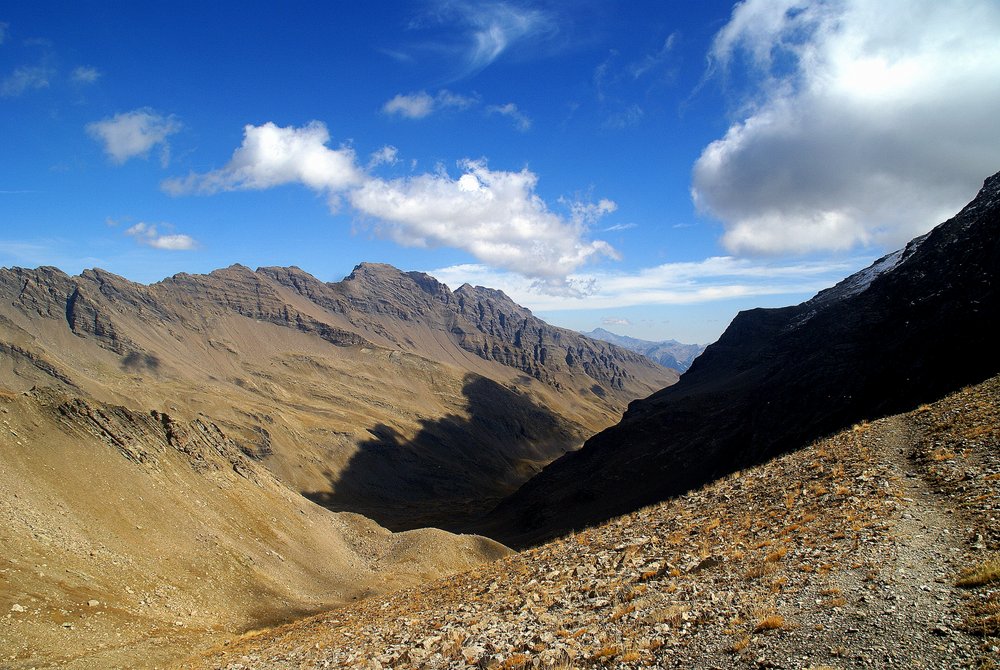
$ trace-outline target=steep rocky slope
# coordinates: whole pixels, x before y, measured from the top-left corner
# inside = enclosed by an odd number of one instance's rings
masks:
[[[0,393],[0,627],[0,668],[56,667],[105,669],[161,666],[227,636],[438,577],[510,553],[505,547],[483,538],[423,529],[393,534],[358,514],[336,514],[315,506],[277,481],[270,472],[245,453],[246,449],[207,417],[186,420],[161,412],[140,412],[50,390],[36,390],[22,394]]]
[[[757,309],[740,313],[716,344],[709,346],[677,384],[633,404],[619,424],[591,438],[583,448],[554,462],[496,508],[487,533],[513,543],[524,543],[564,533],[684,491],[862,420],[904,410],[1000,371],[1000,349],[996,345],[993,324],[1000,322],[1000,299],[995,282],[1000,275],[1000,174],[989,178],[976,198],[953,218],[889,256],[800,305],[779,309]]]
[[[425,274],[403,272],[384,265],[362,264],[341,283],[324,283],[296,268],[263,268],[255,272],[238,265],[204,275],[180,274],[147,287],[97,269],[72,278],[54,268],[0,269],[0,386],[17,391],[48,385],[141,411],[153,409],[184,417],[209,416],[291,487],[336,510],[360,511],[396,529],[459,523],[489,507],[553,459],[580,445],[586,436],[617,421],[628,402],[675,380],[676,376],[631,352],[547,325],[497,291],[466,286],[454,292]]]
[[[643,355],[662,366],[676,370],[682,373],[688,369],[695,358],[705,349],[705,345],[693,344],[686,344],[673,340],[657,341],[657,342],[619,335],[602,328],[598,328],[591,331],[581,333],[587,337],[608,342]]]
[[[184,664],[183,668],[241,670],[340,667],[363,668],[781,668],[792,669],[900,667],[992,668],[1000,661],[1000,534],[995,520],[1000,501],[1000,377],[908,413],[863,423],[762,465],[741,471],[694,491],[510,557],[436,582],[356,604],[277,629],[235,640]]]

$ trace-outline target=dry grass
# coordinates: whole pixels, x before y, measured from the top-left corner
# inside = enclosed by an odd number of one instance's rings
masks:
[[[759,632],[782,629],[787,625],[783,616],[779,614],[771,614],[759,620],[754,628],[754,632]]]
[[[788,552],[788,548],[783,546],[770,553],[764,558],[765,562],[770,563],[776,562],[782,559]]]
[[[1000,558],[993,558],[963,572],[956,581],[957,586],[965,588],[973,588],[995,582],[1000,581]]]
[[[1000,593],[993,593],[983,599],[969,605],[969,612],[964,621],[962,627],[965,631],[975,635],[986,637],[1000,637]]]
[[[744,650],[750,645],[751,641],[751,636],[747,635],[731,644],[727,649],[732,653],[738,653]]]

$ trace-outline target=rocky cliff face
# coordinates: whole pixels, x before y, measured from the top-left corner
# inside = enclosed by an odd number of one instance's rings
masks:
[[[494,533],[511,541],[530,541],[601,520],[700,485],[723,474],[744,468],[858,421],[904,410],[1000,371],[1000,349],[996,348],[993,324],[1000,322],[1000,301],[995,284],[1000,273],[1000,173],[988,179],[976,199],[951,220],[803,304],[780,309],[758,309],[740,313],[716,344],[709,346],[677,384],[631,405],[622,422],[590,439],[583,448],[554,462],[493,512]]]
[[[0,270],[0,387],[18,390],[51,385],[145,413],[152,409],[173,416],[209,416],[292,487],[335,509],[367,513],[395,529],[449,523],[457,507],[469,515],[482,511],[556,457],[581,445],[586,436],[617,421],[628,402],[675,380],[676,375],[632,353],[544,323],[499,291],[465,286],[454,292],[428,275],[376,264],[361,264],[342,282],[324,283],[295,267],[250,269],[239,264],[204,275],[179,274],[146,287],[101,270],[88,270],[73,278],[54,268]]]

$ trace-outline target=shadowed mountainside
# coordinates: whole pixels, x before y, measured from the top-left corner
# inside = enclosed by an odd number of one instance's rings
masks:
[[[978,196],[955,217],[810,300],[794,307],[741,311],[717,343],[710,345],[677,384],[631,405],[622,422],[590,439],[583,448],[552,463],[494,510],[482,531],[511,543],[522,544],[565,533],[682,492],[806,443],[857,421],[902,411],[1000,371],[1000,355],[993,326],[1000,318],[996,280],[1000,273],[1000,173],[988,178]]]
[[[358,450],[339,474],[329,473],[331,484],[327,490],[304,493],[308,498],[332,510],[348,509],[363,514],[392,530],[435,524],[449,530],[459,530],[495,505],[501,497],[483,498],[483,491],[513,492],[521,482],[538,472],[551,458],[551,454],[572,441],[576,437],[551,413],[520,393],[484,377],[469,374],[462,390],[468,401],[467,417],[451,414],[440,418],[422,420],[420,429],[414,437],[406,439],[390,426],[378,425],[369,429],[370,439],[360,444]],[[463,464],[461,473],[455,473],[455,463]],[[497,473],[506,473],[506,480],[497,480]]]
[[[550,668],[567,669],[714,668],[812,670],[823,668],[994,668],[1000,660],[1000,572],[997,568],[1000,532],[994,517],[1000,505],[1000,376],[910,412],[856,425],[835,435],[668,500],[469,571],[385,597],[380,596],[228,644],[181,665],[190,670],[292,670],[323,667],[443,669],[494,668]]]

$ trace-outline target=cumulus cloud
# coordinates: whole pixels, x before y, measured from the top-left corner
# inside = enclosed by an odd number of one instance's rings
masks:
[[[580,217],[572,216],[568,219],[551,211],[535,192],[538,177],[527,169],[517,172],[493,171],[482,161],[464,161],[461,165],[463,174],[456,179],[444,174],[426,174],[408,178],[391,180],[370,179],[347,195],[351,204],[357,211],[377,220],[376,230],[405,246],[445,246],[462,249],[491,266],[513,271],[530,278],[549,292],[578,293],[585,290],[584,283],[567,281],[567,275],[587,262],[602,256],[618,257],[613,248],[604,241],[585,241],[586,224]],[[609,201],[602,201],[597,210],[612,211],[615,205]]]
[[[181,124],[172,116],[164,116],[148,108],[142,108],[130,112],[117,114],[113,117],[86,125],[87,132],[96,140],[103,143],[105,151],[114,163],[121,164],[134,157],[146,157],[153,148],[159,146],[161,151],[161,162],[165,167],[169,160],[169,146],[167,138],[181,129]]]
[[[524,133],[531,128],[532,121],[527,115],[520,111],[515,103],[508,103],[503,105],[491,105],[486,107],[486,113],[491,115],[496,114],[510,118],[514,124],[515,128]]]
[[[32,66],[22,66],[17,68],[0,83],[0,94],[4,97],[17,97],[30,90],[47,89],[56,72],[45,64]]]
[[[382,110],[386,115],[395,115],[411,119],[419,119],[424,118],[434,113],[450,109],[463,110],[478,103],[477,98],[463,95],[443,89],[433,96],[423,91],[406,94],[398,94],[384,104]]]
[[[199,193],[208,194],[233,190],[258,190],[291,183],[301,183],[315,190],[332,194],[360,183],[364,174],[356,164],[354,151],[349,147],[331,149],[325,145],[331,140],[326,126],[320,122],[314,121],[301,128],[281,127],[269,122],[259,126],[245,125],[243,142],[224,167],[204,174],[190,174],[185,178],[165,180],[162,187],[171,194]]]
[[[526,169],[516,172],[490,170],[484,160],[460,162],[460,176],[452,177],[445,170],[390,180],[379,178],[359,167],[351,148],[329,149],[330,136],[324,124],[315,121],[301,128],[279,127],[272,123],[245,127],[243,142],[226,166],[217,170],[163,181],[162,188],[171,194],[208,193],[240,189],[264,189],[288,183],[300,183],[328,197],[332,207],[344,198],[375,233],[407,246],[428,247],[445,246],[465,250],[484,263],[523,275],[547,292],[582,294],[588,290],[588,280],[567,280],[567,275],[590,261],[603,257],[617,258],[615,250],[606,242],[586,239],[589,227],[617,207],[607,198],[595,203],[562,202],[569,212],[565,215],[552,211],[536,192],[537,176]],[[387,146],[375,154],[370,165],[396,158],[396,149]]]
[[[623,326],[628,326],[633,325],[631,321],[625,318],[606,317],[602,319],[602,325]]]
[[[94,83],[100,78],[101,72],[93,67],[83,66],[79,66],[72,71],[71,78],[74,83],[82,85]]]
[[[138,222],[124,231],[126,235],[133,237],[140,244],[158,249],[173,251],[192,250],[197,248],[197,242],[188,235],[180,234],[160,234],[157,225]]]
[[[984,177],[996,171],[1000,160],[1000,73],[1000,6],[990,0],[958,0],[952,3],[849,0],[806,2],[802,0],[747,0],[736,6],[728,24],[716,35],[710,54],[713,70],[724,76],[740,67],[753,83],[739,117],[722,138],[706,147],[693,168],[692,196],[700,209],[724,222],[724,247],[738,254],[802,253],[819,250],[840,250],[867,245],[896,247],[954,213],[975,194]]]

